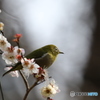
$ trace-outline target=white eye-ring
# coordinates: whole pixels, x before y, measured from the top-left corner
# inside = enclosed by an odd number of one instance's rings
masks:
[[[58,52],[59,51],[58,48],[55,48],[55,51]]]

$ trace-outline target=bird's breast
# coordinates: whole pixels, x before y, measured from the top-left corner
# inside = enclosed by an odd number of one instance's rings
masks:
[[[46,53],[46,54],[41,57],[42,58],[38,58],[34,61],[41,67],[44,68],[44,69],[49,67],[50,66],[51,66],[55,59],[52,54]]]

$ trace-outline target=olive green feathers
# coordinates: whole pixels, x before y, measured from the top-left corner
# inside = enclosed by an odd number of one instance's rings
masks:
[[[41,67],[44,69],[45,69],[51,66],[52,64],[55,60],[58,54],[63,54],[63,52],[60,52],[58,48],[54,45],[47,45],[45,46],[40,48],[32,52],[25,57],[29,59],[30,59],[34,58],[36,63]],[[4,73],[3,76],[12,71],[19,70],[23,68],[23,65],[22,67],[21,62],[18,62],[18,63],[14,65],[12,69]]]

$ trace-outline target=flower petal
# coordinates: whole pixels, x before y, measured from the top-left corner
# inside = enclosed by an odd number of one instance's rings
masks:
[[[19,77],[19,75],[18,71],[13,71],[9,73],[12,77]],[[8,71],[13,67],[7,67],[5,68],[3,69],[7,71]]]

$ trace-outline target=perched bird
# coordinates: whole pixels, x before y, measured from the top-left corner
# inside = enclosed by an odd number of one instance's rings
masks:
[[[52,65],[52,64],[55,60],[58,54],[63,54],[63,52],[60,52],[58,48],[54,45],[47,45],[45,46],[40,48],[32,52],[25,57],[29,59],[30,59],[34,58],[36,63],[41,67],[44,69],[46,69]],[[4,73],[3,76],[12,71],[19,70],[23,68],[23,65],[22,67],[21,62],[18,62],[18,63],[14,65],[14,67],[10,70]]]

